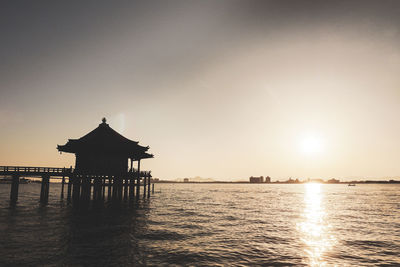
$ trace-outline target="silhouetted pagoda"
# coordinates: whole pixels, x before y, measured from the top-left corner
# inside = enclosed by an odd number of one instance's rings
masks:
[[[91,189],[93,186],[93,200],[104,199],[106,186],[108,186],[108,198],[119,200],[133,198],[135,194],[134,187],[136,187],[136,197],[138,198],[140,191],[141,179],[144,187],[144,197],[146,194],[146,185],[147,187],[147,195],[150,196],[150,180],[151,176],[150,172],[146,172],[140,171],[140,160],[148,158],[154,158],[152,154],[147,153],[149,147],[140,146],[137,142],[126,138],[114,130],[107,123],[104,117],[102,123],[95,129],[79,139],[69,139],[65,145],[58,145],[57,149],[61,152],[74,153],[76,157],[76,164],[71,179],[73,187],[72,198],[75,200],[90,200],[91,196]],[[71,182],[68,183],[68,196],[70,196],[71,186]],[[133,168],[133,161],[137,161],[137,169]],[[127,167],[130,159],[130,168]]]
[[[95,129],[79,139],[69,139],[65,145],[58,145],[57,149],[61,152],[74,153],[76,158],[75,170],[76,174],[113,175],[125,174],[128,170],[128,161],[139,161],[142,159],[151,158],[154,156],[145,152],[150,148],[138,145],[138,142],[130,140],[126,138],[114,130],[106,123],[106,119],[104,117],[102,123]]]
[[[149,147],[140,146],[138,142],[130,140],[124,137],[111,128],[106,122],[104,117],[102,123],[95,129],[79,139],[69,139],[65,145],[58,145],[57,148],[60,152],[74,153],[76,157],[76,164],[75,169],[71,168],[19,166],[0,166],[0,175],[10,177],[11,184],[10,199],[12,205],[16,203],[18,199],[19,184],[22,177],[41,177],[40,203],[47,204],[49,196],[50,179],[62,179],[61,184],[61,198],[64,198],[64,186],[68,177],[67,199],[69,203],[71,199],[74,205],[79,203],[88,204],[91,199],[98,201],[104,201],[107,195],[108,200],[117,201],[139,198],[140,194],[140,186],[143,186],[143,197],[150,197],[151,171],[140,171],[140,160],[148,158],[154,158],[152,154],[147,153]],[[133,161],[137,161],[137,169],[133,168]],[[127,167],[130,159],[130,168]],[[152,190],[154,193],[154,183]]]

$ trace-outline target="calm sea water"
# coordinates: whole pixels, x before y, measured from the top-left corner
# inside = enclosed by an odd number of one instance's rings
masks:
[[[303,266],[377,266],[400,266],[400,185],[358,185],[354,187],[343,185],[322,185],[316,184],[300,185],[210,184],[156,184],[156,193],[148,200],[143,200],[135,206],[92,208],[87,211],[74,210],[60,199],[60,185],[51,184],[49,203],[46,207],[38,204],[40,184],[20,185],[20,197],[16,207],[9,208],[9,185],[0,185],[0,266],[7,266],[139,266],[143,265],[156,266],[186,265],[197,266],[285,266],[290,265]]]

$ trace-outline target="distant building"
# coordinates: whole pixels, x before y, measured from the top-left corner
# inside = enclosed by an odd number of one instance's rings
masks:
[[[271,178],[268,176],[266,177],[265,178],[265,183],[270,183],[271,182]]]
[[[188,183],[189,182],[189,178],[184,178],[184,183]]]
[[[338,183],[341,181],[333,178],[329,180],[328,179],[327,183]]]
[[[258,177],[254,177],[252,175],[249,179],[250,183],[263,183],[264,181],[264,177],[262,176]]]

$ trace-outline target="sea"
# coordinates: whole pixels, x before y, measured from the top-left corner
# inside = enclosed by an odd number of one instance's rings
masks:
[[[61,185],[51,183],[48,205],[39,204],[40,184],[21,184],[17,205],[10,205],[9,200],[10,185],[0,184],[0,266],[400,266],[400,185],[388,184],[359,184],[350,187],[345,184],[193,184],[186,183],[155,184],[155,191],[150,198],[140,199],[137,203],[107,204],[82,209],[73,207],[60,197]]]

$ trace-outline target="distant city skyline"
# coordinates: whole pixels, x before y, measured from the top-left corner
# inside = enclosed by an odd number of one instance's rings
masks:
[[[172,180],[179,177],[212,177],[218,180],[239,180],[254,176],[269,176],[274,180],[285,180],[289,178],[384,179],[400,176],[400,28],[400,1],[184,1],[74,2],[62,3],[2,2],[0,26],[2,33],[0,80],[0,165],[69,167],[74,165],[74,155],[58,154],[56,147],[70,138],[78,138],[95,128],[105,116],[110,126],[128,138],[150,146],[156,158],[142,162],[144,168],[151,169],[155,177]]]

